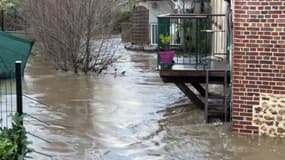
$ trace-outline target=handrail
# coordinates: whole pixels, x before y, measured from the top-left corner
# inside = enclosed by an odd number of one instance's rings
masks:
[[[214,17],[212,16],[219,17],[223,17],[227,15],[225,14],[199,14],[191,13],[185,14],[187,13],[179,14],[174,14],[170,13],[170,14],[159,15],[158,18],[158,19],[162,18],[181,19],[189,19],[193,18],[192,19],[203,18]]]

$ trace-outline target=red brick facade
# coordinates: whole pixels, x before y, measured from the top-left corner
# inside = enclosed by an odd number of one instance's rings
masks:
[[[246,134],[258,134],[259,132],[258,127],[254,127],[252,123],[253,115],[253,106],[260,104],[260,94],[266,93],[282,95],[285,95],[285,0],[234,0],[234,42],[233,65],[233,131],[236,132]]]

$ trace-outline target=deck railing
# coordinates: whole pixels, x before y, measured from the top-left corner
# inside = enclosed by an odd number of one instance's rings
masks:
[[[158,69],[165,69],[169,67],[161,67],[164,65],[171,65],[175,64],[186,65],[207,65],[209,61],[215,60],[218,61],[228,62],[227,41],[227,20],[225,14],[170,14],[166,15],[158,16],[158,54],[157,58]],[[160,52],[163,48],[164,44],[163,45],[160,39],[160,35],[170,36],[171,39],[169,47],[169,50],[173,50],[176,52],[171,64],[165,64],[161,61]]]

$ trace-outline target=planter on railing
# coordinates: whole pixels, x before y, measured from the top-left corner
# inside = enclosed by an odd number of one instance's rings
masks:
[[[161,51],[159,52],[160,56],[160,59],[161,63],[166,64],[171,64],[173,60],[175,53],[175,51]]]
[[[160,63],[162,68],[160,69],[171,69],[171,68],[173,64],[173,59],[175,55],[175,51],[160,51],[159,53],[160,59]]]

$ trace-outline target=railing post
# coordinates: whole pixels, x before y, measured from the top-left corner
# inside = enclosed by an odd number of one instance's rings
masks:
[[[20,61],[16,61],[15,65],[16,69],[16,91],[17,107],[17,112],[21,117],[23,113],[23,108],[22,93],[22,77],[21,68],[22,62]]]

